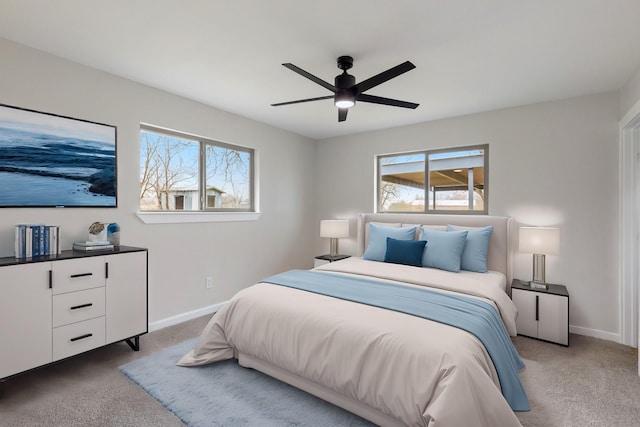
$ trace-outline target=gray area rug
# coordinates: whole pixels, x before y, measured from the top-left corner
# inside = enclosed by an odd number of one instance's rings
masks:
[[[296,426],[373,426],[369,422],[318,398],[254,370],[240,367],[235,359],[199,367],[179,367],[174,364],[195,345],[195,338],[132,362],[120,367],[121,371],[189,426]]]

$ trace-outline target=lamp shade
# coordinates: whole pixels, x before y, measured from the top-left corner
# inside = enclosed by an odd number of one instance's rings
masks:
[[[560,228],[534,227],[520,227],[519,232],[519,250],[522,252],[537,254],[552,255],[559,255],[560,237]]]
[[[322,220],[320,226],[320,237],[338,238],[349,237],[349,220]]]

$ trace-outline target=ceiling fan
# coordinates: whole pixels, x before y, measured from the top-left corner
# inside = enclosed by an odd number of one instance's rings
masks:
[[[270,106],[279,106],[334,98],[334,103],[338,108],[338,122],[346,121],[348,109],[354,106],[357,101],[414,109],[418,107],[419,104],[371,95],[365,94],[364,92],[391,79],[415,68],[415,65],[408,61],[384,71],[357,84],[354,77],[346,72],[353,66],[353,58],[349,56],[340,56],[337,60],[337,66],[344,72],[335,77],[335,86],[290,63],[286,63],[282,65],[331,91],[334,95],[325,96],[272,104]]]

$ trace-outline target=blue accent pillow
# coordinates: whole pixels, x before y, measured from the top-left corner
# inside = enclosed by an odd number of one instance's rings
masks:
[[[493,226],[487,226],[487,227],[467,229],[468,233],[466,238],[466,242],[461,257],[461,269],[469,271],[484,273],[488,271],[487,263],[489,242],[493,231]],[[465,230],[465,228],[448,225],[448,231],[454,231]]]
[[[420,240],[427,240],[427,244],[423,255],[422,266],[429,267],[455,272],[460,272],[461,255],[466,241],[467,231],[439,231],[421,227]]]
[[[389,237],[400,240],[413,240],[414,238],[416,227],[390,227],[380,226],[376,224],[370,223],[369,243],[367,248],[364,253],[362,258],[366,260],[379,261],[384,261],[387,243],[386,239]]]
[[[422,267],[422,258],[425,246],[427,242],[423,240],[400,240],[387,237],[386,242],[386,251],[384,259],[384,262],[408,265]]]

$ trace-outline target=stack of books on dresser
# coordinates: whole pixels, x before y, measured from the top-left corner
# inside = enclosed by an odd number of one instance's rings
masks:
[[[73,250],[83,252],[106,251],[114,251],[114,245],[108,241],[83,241],[81,242],[75,242],[73,245]]]
[[[19,224],[15,226],[15,258],[29,258],[41,256],[48,256],[60,254],[61,250],[60,237],[60,227],[56,226],[40,224]]]

